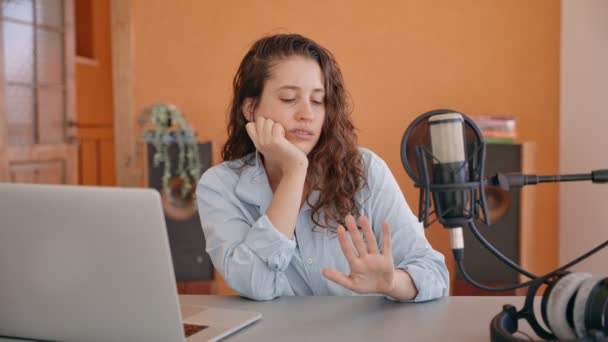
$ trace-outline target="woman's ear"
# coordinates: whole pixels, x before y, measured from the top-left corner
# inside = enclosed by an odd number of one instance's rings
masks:
[[[245,98],[242,104],[242,111],[244,116],[248,122],[252,122],[255,121],[254,114],[255,106],[255,102],[253,98],[247,97],[249,98]]]

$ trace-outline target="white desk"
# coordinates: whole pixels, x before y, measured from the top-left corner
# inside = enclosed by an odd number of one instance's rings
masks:
[[[380,297],[285,297],[265,302],[257,302],[238,297],[202,296],[180,296],[181,302],[185,304],[203,305],[257,311],[263,313],[263,319],[226,339],[226,341],[411,341],[449,341],[486,342],[490,341],[489,325],[492,318],[502,310],[503,304],[513,304],[519,309],[523,305],[524,297],[447,297],[439,300],[423,303],[395,303]],[[520,323],[524,331],[535,336],[527,323]]]
[[[519,309],[523,305],[524,297],[449,297],[425,303],[395,303],[380,297],[286,297],[264,302],[257,302],[235,296],[181,295],[179,300],[184,304],[212,306],[262,312],[263,316],[261,320],[228,337],[225,341],[416,341],[451,341],[486,342],[490,341],[489,325],[491,320],[502,308],[502,304],[513,304]],[[532,329],[524,322],[520,328],[530,334]],[[24,341],[12,339],[0,339],[2,341]]]

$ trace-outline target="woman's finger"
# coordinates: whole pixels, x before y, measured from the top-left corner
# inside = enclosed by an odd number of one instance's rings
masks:
[[[256,126],[257,138],[259,146],[260,145],[264,145],[265,144],[264,135],[263,137],[264,129],[264,125],[266,121],[266,119],[262,116],[258,116],[255,122]]]
[[[368,218],[362,215],[359,220],[360,223],[363,230],[367,245],[368,252],[371,254],[377,254],[379,253],[378,244],[370,224]]]
[[[276,122],[272,128],[272,135],[275,139],[284,138],[285,136],[285,132],[283,127],[280,123]]]
[[[264,142],[267,144],[271,143],[273,140],[272,131],[275,124],[275,122],[274,121],[270,119],[266,119],[265,123],[264,124],[264,133],[263,131],[264,137]]]
[[[256,149],[259,149],[258,146],[257,132],[256,127],[256,123],[254,122],[250,122],[246,124],[246,130]]]
[[[383,240],[382,255],[388,256],[392,255],[392,244],[390,230],[389,224],[385,222],[382,226],[383,230]]]
[[[337,229],[337,235],[342,251],[350,265],[351,264],[357,259],[357,257],[354,250],[352,245],[348,239],[346,233],[345,228],[341,225],[339,225]]]
[[[333,282],[353,291],[354,291],[354,284],[352,280],[341,272],[331,269],[323,269],[322,273],[325,277]]]
[[[363,240],[360,234],[353,216],[349,214],[345,219],[345,221],[352,239],[354,245],[359,256],[363,256],[367,254],[367,249]]]

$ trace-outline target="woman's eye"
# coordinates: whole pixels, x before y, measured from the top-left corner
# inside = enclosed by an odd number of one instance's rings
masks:
[[[295,98],[281,98],[280,100],[283,102],[288,103],[295,101]]]
[[[319,105],[323,105],[324,101],[322,100],[312,100],[313,103]]]

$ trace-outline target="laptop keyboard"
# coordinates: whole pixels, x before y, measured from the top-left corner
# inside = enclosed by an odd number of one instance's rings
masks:
[[[200,325],[189,324],[183,323],[185,337],[188,337],[205,329],[209,327],[208,326]]]

